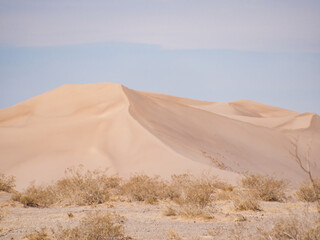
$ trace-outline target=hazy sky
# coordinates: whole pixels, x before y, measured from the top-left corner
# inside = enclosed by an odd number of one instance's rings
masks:
[[[0,108],[7,107],[67,83],[119,82],[135,89],[159,92],[212,101],[231,101],[239,99],[249,99],[302,112],[309,111],[320,113],[320,0],[314,0],[154,0],[0,0]]]

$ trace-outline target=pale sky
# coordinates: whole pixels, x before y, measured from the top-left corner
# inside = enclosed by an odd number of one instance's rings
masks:
[[[66,83],[120,82],[134,89],[165,93],[198,99],[217,101],[231,101],[239,99],[248,99],[303,112],[307,111],[320,113],[320,1],[314,0],[147,0],[0,0],[0,108],[8,107]]]

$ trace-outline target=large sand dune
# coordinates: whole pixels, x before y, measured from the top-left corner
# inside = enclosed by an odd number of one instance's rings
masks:
[[[320,176],[320,119],[318,115],[311,113],[300,114],[292,111],[244,100],[227,103],[219,103],[194,100],[159,94],[135,91],[118,84],[104,83],[106,84],[67,85],[28,100],[15,106],[0,110],[0,171],[17,177],[18,188],[26,187],[33,179],[40,183],[47,183],[62,176],[66,168],[81,164],[90,169],[110,167],[110,172],[116,172],[123,176],[128,176],[135,172],[143,172],[150,175],[157,174],[166,177],[174,173],[190,172],[197,173],[208,171],[230,181],[235,181],[242,172],[265,173],[288,179],[295,183],[299,182],[306,177],[295,161],[291,153],[294,149],[292,142],[297,142],[299,153],[303,159],[309,150],[313,173]]]

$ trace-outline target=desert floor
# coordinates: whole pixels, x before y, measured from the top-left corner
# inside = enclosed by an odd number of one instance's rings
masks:
[[[25,208],[22,204],[12,201],[9,193],[0,192],[0,210],[3,217],[0,221],[0,239],[22,239],[26,235],[44,228],[49,229],[56,229],[60,226],[65,227],[72,227],[77,225],[82,217],[87,213],[91,211],[108,211],[117,213],[125,218],[124,224],[126,234],[133,239],[141,240],[144,239],[180,239],[178,238],[170,238],[169,232],[175,232],[183,239],[258,239],[260,229],[264,231],[271,229],[275,222],[282,218],[288,217],[303,218],[307,219],[316,214],[316,205],[293,201],[288,201],[284,203],[274,202],[261,202],[262,211],[235,211],[230,201],[218,201],[211,205],[214,212],[213,219],[203,219],[195,218],[191,219],[174,216],[164,216],[169,202],[161,202],[157,204],[149,204],[137,202],[110,202],[93,206],[58,207],[38,208]]]

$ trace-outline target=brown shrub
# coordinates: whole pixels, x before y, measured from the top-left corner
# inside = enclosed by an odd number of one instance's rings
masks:
[[[183,174],[179,175],[172,175],[171,179],[172,179],[170,187],[169,196],[172,200],[181,205],[186,204],[196,205],[202,207],[203,207],[209,204],[213,198],[214,193],[216,193],[218,189],[222,189],[228,191],[233,188],[231,186],[225,183],[218,180],[215,176],[203,175],[200,177],[196,177],[190,174]]]
[[[283,218],[276,222],[272,229],[269,231],[260,231],[260,240],[267,240],[271,239],[284,240],[289,240],[293,239],[298,240],[320,240],[320,223],[319,219],[311,221],[306,219],[301,220],[296,218]]]
[[[98,211],[88,214],[81,220],[79,225],[73,228],[62,229],[62,227],[57,231],[51,230],[50,234],[45,228],[30,234],[24,237],[29,240],[59,240],[63,239],[68,240],[121,240],[132,239],[129,237],[125,236],[123,224],[124,222],[124,218],[118,215],[114,214],[108,212],[104,213]]]
[[[168,187],[167,183],[159,178],[158,176],[154,177],[150,177],[144,174],[135,174],[128,179],[122,186],[122,194],[126,195],[130,200],[135,201],[143,201],[152,204],[156,203],[158,200],[165,199],[167,196]]]
[[[168,197],[176,204],[168,207],[164,214],[167,215],[178,215],[189,218],[193,218],[198,217],[208,219],[214,219],[214,209],[211,204],[212,200],[217,200],[217,197],[222,195],[221,194],[217,195],[217,192],[226,191],[230,191],[233,189],[232,186],[218,180],[215,176],[205,175],[205,174],[200,177],[196,177],[190,174],[182,174],[178,175],[172,175],[170,184],[167,193]]]
[[[283,201],[285,198],[285,191],[287,186],[287,182],[283,180],[278,180],[273,178],[273,177],[266,175],[255,174],[251,174],[246,176],[246,177],[242,179],[242,183],[243,187],[248,189],[257,195],[261,200],[268,201]]]
[[[22,202],[25,206],[36,207],[46,207],[54,204],[66,206],[69,205],[84,205],[99,204],[108,201],[112,190],[117,189],[120,185],[121,178],[114,176],[108,176],[105,171],[91,171],[89,170],[85,171],[81,165],[80,167],[67,169],[65,173],[65,177],[50,186],[44,187],[33,184],[27,188],[27,190],[21,193],[17,193],[13,196],[13,200]]]
[[[24,239],[31,240],[53,240],[54,238],[50,236],[51,235],[47,232],[46,228],[42,228],[40,231],[36,231],[32,233],[25,236],[24,235]]]
[[[51,205],[57,201],[57,197],[52,188],[50,187],[46,187],[36,186],[33,184],[27,188],[23,193],[19,193],[17,192],[12,196],[12,200],[21,202],[26,207],[46,207]]]
[[[315,191],[314,189],[312,184],[310,181],[306,181],[301,184],[300,187],[296,193],[298,198],[299,199],[303,201],[310,202],[314,202],[318,200],[316,196],[320,194],[320,178],[316,178],[315,180],[314,178],[315,187]],[[315,192],[316,189],[317,193],[317,195]]]
[[[54,187],[56,192],[58,196],[59,201],[65,205],[77,204],[78,205],[84,205],[99,204],[105,202],[109,199],[110,195],[110,189],[118,187],[120,184],[120,178],[116,177],[110,177],[106,175],[106,171],[97,171],[99,170],[91,171],[90,170],[84,171],[82,167],[74,169],[76,168],[67,169],[64,178],[60,180],[58,180]]]
[[[0,173],[0,191],[11,192],[15,186],[15,177],[11,176],[7,176],[4,174]]]
[[[177,215],[187,218],[192,218],[190,219],[198,218],[208,220],[216,218],[214,216],[215,212],[216,214],[216,209],[212,206],[208,206],[202,207],[195,205],[189,204],[185,204],[183,205],[179,205],[179,206],[175,208]]]
[[[171,206],[167,206],[166,210],[163,212],[163,215],[166,216],[176,216],[177,214],[176,210]]]
[[[174,230],[170,230],[166,232],[167,236],[167,240],[182,240],[181,236],[175,231]]]
[[[123,222],[124,224],[124,218],[118,215],[110,213],[104,213],[97,211],[96,212],[87,214],[81,221],[78,227],[70,229],[64,229],[59,233],[55,234],[57,239],[80,240],[97,240],[95,239],[104,240],[118,240],[131,239],[126,237],[124,231]]]
[[[259,198],[256,194],[251,192],[252,191],[236,190],[238,191],[234,191],[231,195],[231,199],[236,210],[241,210],[239,211],[245,210],[249,210],[258,211],[262,209],[260,209]]]

